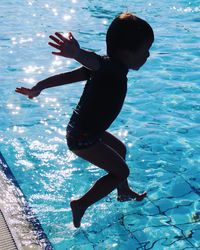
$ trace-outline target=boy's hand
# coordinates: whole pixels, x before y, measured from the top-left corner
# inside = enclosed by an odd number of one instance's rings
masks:
[[[53,47],[59,50],[59,52],[52,52],[52,54],[59,56],[68,57],[66,58],[71,58],[75,59],[77,55],[78,55],[80,51],[80,47],[78,42],[73,36],[71,32],[68,33],[68,38],[65,37],[61,34],[57,32],[55,34],[56,36],[53,35],[49,36],[55,43],[49,42],[48,44]]]
[[[28,96],[29,99],[33,99],[33,98],[38,96],[39,95],[41,91],[36,90],[32,89],[34,88],[30,89],[22,87],[18,88],[16,88],[15,92]]]

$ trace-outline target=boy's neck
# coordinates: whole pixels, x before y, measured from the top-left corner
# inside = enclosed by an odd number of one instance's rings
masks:
[[[117,63],[120,67],[121,68],[125,69],[123,70],[126,71],[128,74],[129,69],[127,65],[123,62],[123,59],[122,61],[120,57],[111,57],[113,58],[109,58],[114,62]]]

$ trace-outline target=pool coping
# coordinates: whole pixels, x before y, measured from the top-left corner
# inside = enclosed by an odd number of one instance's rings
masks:
[[[19,183],[18,183],[6,161],[1,152],[0,153],[0,210],[5,223],[1,224],[5,231],[6,239],[13,240],[18,250],[53,250],[53,248],[39,221],[29,205],[28,200],[20,187]]]
[[[18,250],[17,244],[16,243],[13,237],[9,227],[7,223],[4,215],[1,209],[0,210],[0,232],[1,230],[0,239],[0,249],[8,250],[12,249],[13,250]]]

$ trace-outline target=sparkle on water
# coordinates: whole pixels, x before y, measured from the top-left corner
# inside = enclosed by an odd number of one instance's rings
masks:
[[[200,159],[200,49],[199,2],[182,0],[168,1],[143,1],[119,0],[115,1],[79,0],[66,1],[58,0],[46,2],[45,0],[19,0],[13,1],[1,0],[0,53],[0,89],[1,93],[0,110],[0,148],[12,171],[56,250],[73,249],[188,249],[197,249],[200,245],[199,205]],[[72,198],[80,197],[104,172],[94,166],[75,157],[67,148],[65,140],[65,129],[73,109],[78,101],[85,83],[79,83],[46,90],[36,99],[30,100],[14,92],[15,88],[20,86],[31,87],[38,81],[51,75],[70,70],[79,65],[72,60],[56,57],[51,54],[52,50],[48,45],[49,35],[57,31],[65,33],[71,31],[84,49],[90,49],[100,54],[105,54],[105,33],[110,22],[119,13],[127,10],[133,12],[149,21],[155,31],[155,42],[151,50],[151,56],[145,66],[137,72],[129,72],[129,89],[123,109],[120,115],[109,130],[127,144],[128,151],[127,159],[131,172],[129,184],[139,192],[147,190],[149,197],[140,203],[135,202],[117,203],[115,191],[88,210],[84,217],[81,229],[75,229],[72,225],[71,212],[68,205]]]

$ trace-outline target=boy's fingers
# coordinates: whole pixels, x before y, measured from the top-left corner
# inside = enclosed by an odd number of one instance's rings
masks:
[[[69,34],[68,37],[70,42],[77,42],[77,40],[76,40],[71,32],[67,33]]]
[[[18,90],[30,90],[30,89],[23,87],[18,88],[20,87],[15,88]]]
[[[30,89],[22,87],[20,88],[16,88],[15,92],[16,91],[18,93],[25,94],[23,95],[28,95],[30,93]]]
[[[28,94],[22,91],[18,91],[16,90],[15,92],[25,95],[26,95]]]
[[[18,92],[16,91],[21,91],[21,88],[16,88],[15,91]]]
[[[63,35],[57,32],[54,34],[58,37],[64,42],[67,40]]]
[[[24,94],[26,92],[20,89],[16,89],[15,92],[19,93],[23,93]]]
[[[53,47],[59,50],[61,49],[59,45],[49,42],[48,44]]]
[[[15,91],[19,93],[23,93],[24,94],[28,92],[26,90],[16,89]]]
[[[35,97],[31,95],[30,94],[30,90],[25,88],[24,89],[20,88],[16,88],[15,92],[28,96],[29,99],[33,99]]]
[[[74,37],[72,33],[70,31],[69,33],[69,37],[71,41],[77,41]]]
[[[70,31],[68,34],[69,39],[73,39],[74,38],[72,33]]]
[[[53,55],[62,56],[62,53],[60,52],[52,52]]]
[[[58,44],[60,43],[60,40],[55,37],[51,35],[48,37]]]

